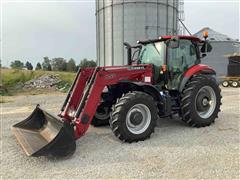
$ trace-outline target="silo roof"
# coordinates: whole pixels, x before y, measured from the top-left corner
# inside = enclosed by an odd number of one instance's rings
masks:
[[[208,31],[209,37],[207,38],[211,41],[225,41],[223,42],[229,41],[233,42],[234,40],[234,42],[239,41],[234,39],[233,39],[228,36],[224,34],[222,34],[208,27],[206,27],[202,29],[196,33],[194,35],[201,39],[203,39],[203,33],[204,31]]]

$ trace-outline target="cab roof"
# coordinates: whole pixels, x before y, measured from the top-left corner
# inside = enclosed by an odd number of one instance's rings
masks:
[[[182,35],[172,36],[168,35],[170,36],[161,36],[157,39],[154,39],[142,41],[139,41],[136,43],[140,44],[144,44],[142,45],[147,44],[157,42],[163,41],[174,38],[185,39],[195,41],[201,43],[202,41],[202,40],[195,36]]]

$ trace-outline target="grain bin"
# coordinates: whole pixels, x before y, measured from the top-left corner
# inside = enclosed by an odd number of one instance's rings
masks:
[[[156,38],[160,35],[173,35],[178,34],[179,0],[96,0],[96,12],[97,34],[97,59],[98,65],[104,66],[119,65],[127,64],[127,59],[123,44],[125,41],[133,45],[136,44],[136,41],[145,39]]]
[[[213,48],[213,49],[206,57],[202,59],[202,63],[208,65],[212,67],[216,70],[218,76],[226,76],[228,73],[228,55],[231,54],[240,52],[240,44],[239,40],[235,40],[226,35],[225,35],[214,30],[208,27],[205,27],[195,34],[195,36],[199,37],[201,39],[203,38],[202,35],[204,31],[208,31],[209,35],[208,39]]]

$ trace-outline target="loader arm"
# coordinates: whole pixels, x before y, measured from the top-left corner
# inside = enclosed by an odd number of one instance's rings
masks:
[[[76,109],[82,97],[84,89],[92,74],[94,70],[94,68],[87,68],[85,69],[80,69],[77,75],[76,74],[76,78],[73,83],[64,102],[61,110],[59,116],[63,118],[68,119],[70,120],[71,118],[68,114],[69,111]],[[75,93],[72,92],[75,91]]]

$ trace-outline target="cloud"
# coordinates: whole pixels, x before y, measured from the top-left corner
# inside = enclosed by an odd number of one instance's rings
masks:
[[[42,61],[43,56],[71,58],[71,57],[78,61],[78,62],[85,57],[95,59],[96,55],[96,46],[95,9],[95,4],[92,2],[58,3],[54,2],[48,3],[26,3],[3,3],[3,65],[9,65],[12,60],[19,59],[25,61],[30,61],[35,64],[40,61]]]

